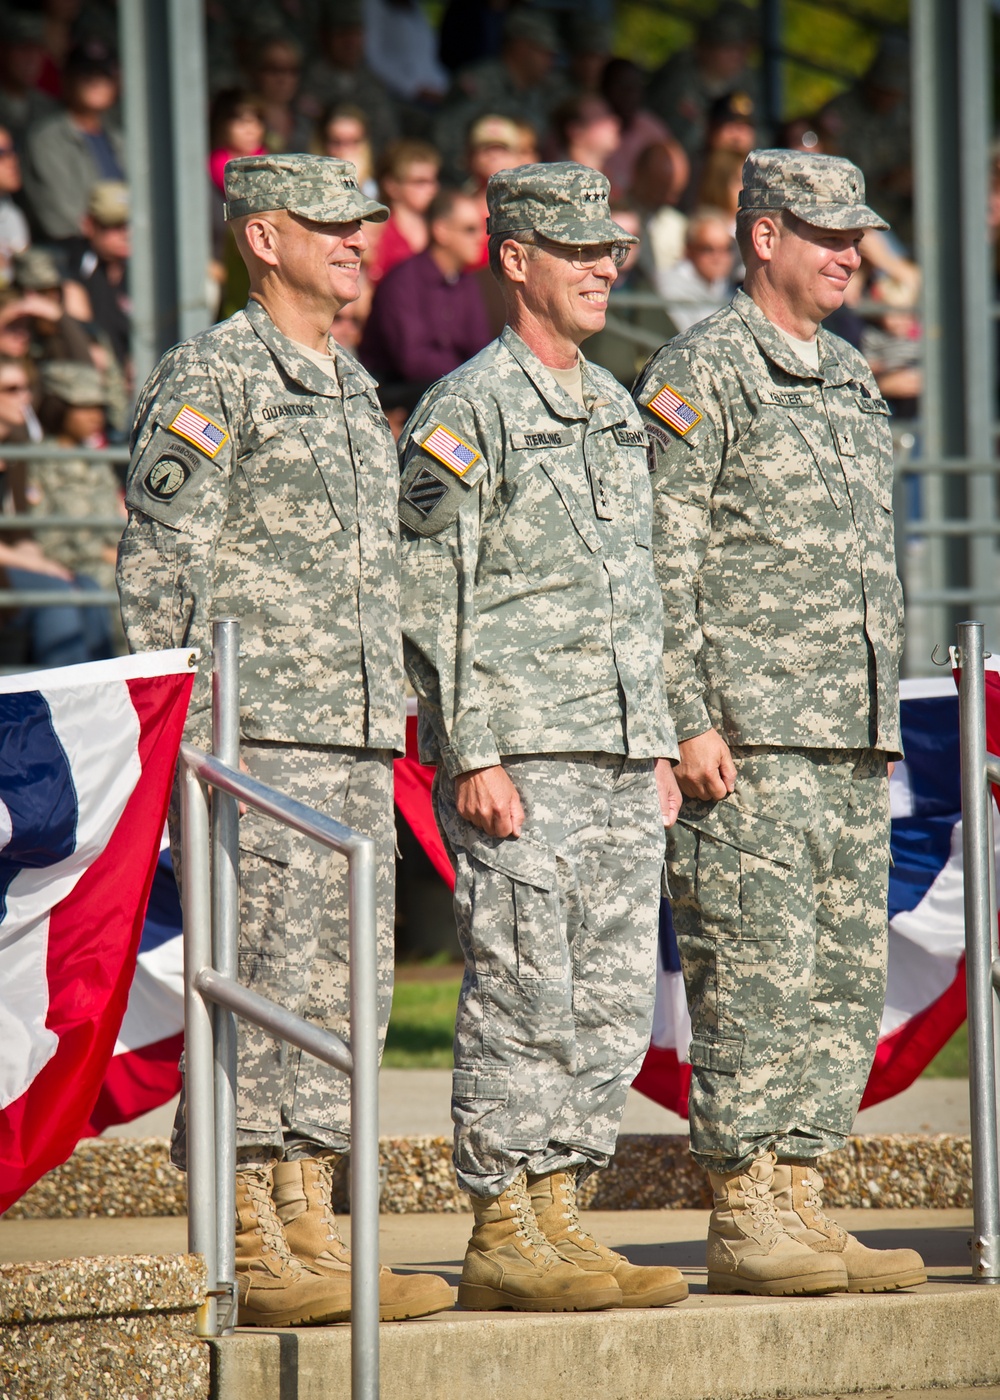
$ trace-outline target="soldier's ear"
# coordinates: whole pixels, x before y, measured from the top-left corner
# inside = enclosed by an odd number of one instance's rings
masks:
[[[751,244],[756,255],[761,262],[770,262],[774,255],[774,250],[780,237],[780,229],[777,219],[765,215],[754,223],[751,230]]]
[[[507,239],[501,246],[499,256],[501,268],[505,277],[512,282],[522,284],[526,281],[526,270],[530,257],[528,248],[512,239]]]
[[[251,255],[259,261],[269,266],[276,266],[278,262],[277,230],[273,222],[264,216],[250,216],[243,227],[242,236]]]

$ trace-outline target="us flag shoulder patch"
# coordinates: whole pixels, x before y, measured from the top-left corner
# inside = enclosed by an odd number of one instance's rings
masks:
[[[479,458],[479,453],[443,425],[438,423],[420,446],[458,476],[464,476]]]
[[[185,439],[210,458],[214,458],[225,444],[229,436],[226,430],[189,405],[184,404],[168,425],[169,430]]]
[[[701,421],[703,414],[668,384],[664,384],[658,392],[649,402],[648,407],[680,435],[685,435]]]

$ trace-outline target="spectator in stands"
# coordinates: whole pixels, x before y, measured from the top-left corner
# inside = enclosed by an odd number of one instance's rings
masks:
[[[22,157],[27,130],[58,109],[57,104],[49,96],[38,90],[36,85],[45,62],[44,22],[41,16],[24,11],[5,8],[0,13],[0,122],[11,134]]]
[[[728,216],[720,211],[708,208],[695,212],[688,225],[684,257],[657,277],[657,289],[678,332],[682,332],[730,302],[734,289],[732,280],[735,258],[735,245],[728,227]]]
[[[125,176],[122,138],[110,115],[118,99],[118,83],[115,67],[106,53],[92,45],[72,51],[63,74],[65,109],[40,120],[27,133],[24,178],[29,214],[45,239],[79,249],[82,237],[80,228],[91,187],[100,179],[122,180]]]
[[[365,117],[368,133],[376,159],[398,133],[398,122],[394,106],[383,85],[364,61],[364,31],[360,5],[353,0],[338,0],[337,4],[328,9],[320,33],[320,57],[307,71],[303,88],[318,112],[336,103],[350,103],[361,109]]]
[[[742,188],[742,173],[745,154],[727,148],[708,151],[696,191],[696,208],[707,207],[722,211],[730,221],[730,234],[734,236],[739,195]]]
[[[71,266],[65,288],[65,304],[70,315],[80,322],[90,325],[108,345],[118,365],[131,384],[130,363],[131,305],[128,287],[128,260],[131,253],[129,187],[122,182],[101,181],[92,188],[82,227],[88,246],[81,259]]]
[[[477,280],[464,274],[478,262],[482,230],[478,202],[457,190],[440,190],[427,209],[428,248],[391,269],[377,287],[360,347],[361,362],[383,382],[427,385],[450,372],[483,348],[493,338]]]
[[[365,0],[365,58],[371,70],[397,101],[430,106],[438,105],[448,91],[449,77],[437,56],[437,37],[418,0]]]
[[[0,289],[9,285],[12,279],[12,257],[25,250],[31,241],[27,221],[22,210],[12,197],[21,189],[21,174],[19,158],[11,133],[6,129],[0,126]]]
[[[826,147],[818,129],[818,120],[814,117],[799,117],[784,123],[778,130],[776,146],[781,148],[808,153],[826,153]]]
[[[93,363],[91,353],[92,341],[83,325],[67,313],[61,272],[52,254],[42,248],[30,247],[13,259],[13,285],[21,296],[9,326],[12,331],[15,320],[22,323],[27,335],[27,349],[19,352],[28,354],[36,366],[50,360],[70,360],[89,365]]]
[[[318,153],[331,157],[351,162],[357,170],[360,189],[368,198],[375,199],[379,190],[374,175],[373,157],[365,116],[360,108],[350,103],[336,103],[326,109],[318,125]]]
[[[98,530],[86,528],[46,531],[46,552],[78,577],[90,578],[101,587],[114,591],[117,545],[126,517],[118,475],[111,463],[73,458],[32,461],[28,470],[28,512],[43,515],[61,514],[84,520],[90,517],[121,517],[122,527]],[[42,393],[39,417],[46,439],[65,449],[106,446],[106,394],[100,373],[90,366],[58,361],[44,365],[41,375]]]
[[[613,58],[606,64],[601,80],[600,92],[620,121],[620,139],[617,147],[602,166],[611,183],[613,200],[622,198],[632,187],[636,162],[642,151],[655,142],[669,144],[676,184],[675,197],[679,197],[687,183],[689,164],[684,148],[673,137],[667,126],[644,105],[645,89],[645,75],[638,65],[624,58]]]
[[[829,102],[818,115],[820,133],[827,151],[846,157],[863,168],[869,199],[892,224],[893,233],[907,246],[912,246],[912,192],[909,46],[905,35],[895,32],[885,33],[872,63],[862,78]]]
[[[53,606],[21,608],[14,616],[14,626],[24,635],[26,652],[23,663],[41,667],[68,665],[110,657],[114,650],[108,616],[103,609],[59,603]],[[70,568],[49,556],[29,533],[14,535],[5,532],[0,537],[0,574],[6,587],[19,592],[66,593],[78,587],[96,587],[76,578]],[[0,452],[4,442],[24,442],[30,438],[28,424],[32,420],[30,379],[23,361],[0,353]],[[3,510],[18,514],[29,514],[42,502],[30,487],[24,463],[0,464],[0,493]]]
[[[568,67],[571,81],[578,94],[601,95],[601,79],[614,48],[612,25],[587,13],[571,9],[564,13],[563,33],[568,33]]]
[[[678,51],[652,76],[647,93],[647,105],[663,120],[691,157],[704,147],[709,107],[715,99],[738,88],[757,98],[758,86],[756,75],[748,69],[756,22],[754,13],[734,0],[723,0],[716,12],[699,23],[694,48]]]
[[[302,51],[293,39],[276,35],[260,41],[254,51],[250,72],[250,84],[258,99],[264,123],[263,145],[268,152],[303,151],[308,148],[312,125],[297,103],[302,73]]]
[[[440,158],[435,148],[427,142],[403,139],[388,146],[378,163],[378,181],[382,199],[390,207],[390,215],[380,229],[368,267],[369,278],[375,285],[394,265],[426,248],[428,240],[426,212],[439,187]]]
[[[554,60],[559,50],[559,40],[552,19],[540,9],[517,8],[509,11],[504,25],[504,44],[499,58],[483,62],[459,73],[448,100],[437,117],[434,127],[434,142],[442,153],[446,174],[450,176],[457,173],[461,158],[464,134],[478,117],[487,113],[499,113],[527,120],[539,133],[547,131],[551,113],[568,94],[568,84],[561,74],[553,71]]]
[[[475,264],[476,268],[485,268],[487,264],[488,237],[485,230],[488,215],[486,188],[489,178],[500,170],[531,163],[536,159],[535,139],[534,132],[524,124],[498,114],[487,114],[476,121],[469,130],[465,162],[469,177],[462,186],[463,193],[475,200],[479,211],[482,230],[480,252]]]
[[[654,283],[659,275],[683,256],[688,218],[675,207],[684,187],[678,183],[673,145],[668,142],[654,142],[640,153],[636,163],[630,199],[642,219],[642,238],[639,255],[640,265],[647,276]]]
[[[259,98],[246,89],[232,88],[218,92],[212,103],[210,115],[210,140],[209,171],[213,184],[221,194],[224,190],[224,169],[227,162],[240,156],[264,154],[265,120],[264,108]]]
[[[582,94],[568,99],[555,110],[552,122],[554,136],[558,147],[557,158],[603,171],[606,163],[616,150],[620,142],[621,126],[618,118],[604,99],[596,94]]]
[[[727,208],[732,204],[735,219],[735,195],[721,192],[734,167],[742,171],[742,163],[756,144],[755,110],[753,100],[747,92],[736,90],[715,100],[709,108],[704,147],[692,161],[689,182],[682,204],[686,211],[706,205]],[[738,157],[738,162],[716,156],[719,152]]]

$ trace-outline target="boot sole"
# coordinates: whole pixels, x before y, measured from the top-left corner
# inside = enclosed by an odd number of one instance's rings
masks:
[[[304,1312],[269,1313],[264,1315],[240,1307],[238,1314],[238,1325],[253,1327],[291,1327],[323,1325],[349,1321],[350,1310],[338,1309],[332,1311]]]
[[[622,1296],[619,1288],[593,1291],[584,1296],[567,1295],[553,1298],[532,1298],[522,1297],[482,1285],[460,1284],[458,1290],[458,1306],[464,1310],[485,1311],[510,1310],[536,1312],[566,1312],[603,1310],[622,1305]]]
[[[416,1300],[408,1304],[386,1305],[380,1307],[380,1322],[397,1321],[426,1316],[451,1309],[455,1306],[454,1298],[450,1296],[446,1299],[421,1302]]]
[[[708,1293],[731,1294],[741,1293],[756,1296],[788,1296],[817,1295],[847,1291],[848,1285],[843,1273],[816,1273],[771,1280],[748,1280],[733,1275],[708,1272]]]
[[[681,1301],[688,1297],[689,1291],[687,1282],[681,1282],[642,1294],[627,1294],[623,1293],[620,1307],[630,1309],[646,1308],[667,1306],[673,1303]]]
[[[919,1286],[928,1282],[925,1270],[914,1270],[907,1274],[889,1275],[868,1279],[849,1279],[848,1288],[849,1293],[867,1293],[895,1291],[901,1289]]]

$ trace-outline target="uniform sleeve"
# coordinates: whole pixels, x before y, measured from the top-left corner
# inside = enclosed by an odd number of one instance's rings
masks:
[[[144,389],[138,406],[125,498],[130,515],[118,549],[117,578],[123,623],[132,652],[178,647],[199,647],[202,655],[185,732],[188,741],[207,746],[211,728],[211,625],[214,609],[213,585],[216,545],[226,517],[235,454],[222,387],[215,372],[199,360],[167,356]]]
[[[722,465],[725,419],[711,367],[686,350],[672,350],[668,344],[648,362],[632,390],[649,438],[649,463],[654,506],[653,527],[654,564],[663,596],[664,616],[663,676],[670,712],[681,742],[709,729],[712,723],[706,704],[706,683],[700,660],[703,639],[698,616],[698,576],[710,539],[712,493]]]
[[[499,763],[499,752],[490,728],[490,717],[476,675],[476,577],[482,521],[491,499],[496,475],[488,460],[487,434],[479,415],[469,402],[451,393],[435,398],[433,389],[416,413],[399,445],[401,454],[400,513],[402,525],[401,578],[404,659],[408,675],[437,740],[439,758],[449,776]]]

